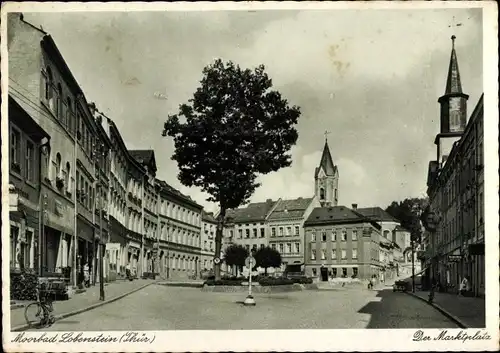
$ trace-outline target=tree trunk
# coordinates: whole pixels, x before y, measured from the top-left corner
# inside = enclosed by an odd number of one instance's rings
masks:
[[[267,276],[267,267],[264,268],[265,272],[265,276]]]
[[[215,257],[220,259],[220,255],[222,246],[223,230],[225,218],[226,210],[225,208],[221,206],[221,209],[218,218],[218,222],[216,231],[215,244]],[[221,264],[219,260],[219,263],[214,263],[215,280],[220,280],[221,278]]]

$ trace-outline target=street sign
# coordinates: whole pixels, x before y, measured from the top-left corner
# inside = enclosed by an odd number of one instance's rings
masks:
[[[219,264],[221,261],[222,260],[218,257],[215,257],[213,261],[215,264]]]
[[[245,266],[249,269],[253,268],[254,267],[256,262],[254,257],[250,256],[246,258],[245,262]]]
[[[460,262],[460,261],[462,257],[461,255],[449,255],[448,258],[448,262]]]

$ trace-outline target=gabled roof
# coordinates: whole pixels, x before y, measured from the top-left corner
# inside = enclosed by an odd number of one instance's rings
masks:
[[[325,143],[321,159],[320,164],[315,170],[315,177],[317,177],[321,168],[323,169],[327,176],[332,176],[336,174],[337,168],[334,164],[331,155],[327,141],[325,141]]]
[[[202,220],[206,222],[215,223],[217,223],[217,221],[214,216],[214,213],[212,212],[207,212],[204,210],[202,210]]]
[[[281,200],[276,207],[269,216],[269,220],[276,220],[294,218],[301,218],[313,199],[311,198],[301,198],[287,200]]]
[[[332,207],[319,207],[314,209],[306,221],[304,225],[306,226],[323,225],[346,224],[357,223],[369,223],[377,229],[380,229],[380,225],[347,207],[343,206],[334,206]]]
[[[164,191],[170,194],[171,195],[175,196],[198,208],[202,208],[202,206],[197,203],[189,196],[184,194],[164,181],[159,179],[155,179],[156,184]]]
[[[155,158],[153,150],[129,150],[129,154],[139,163],[144,166],[147,166],[154,172],[158,171],[157,170]]]
[[[398,220],[393,217],[388,213],[381,208],[379,207],[372,207],[368,208],[360,208],[356,209],[356,212],[369,219],[373,221],[377,221],[379,222],[384,221],[399,222],[399,220]]]
[[[270,211],[271,211],[278,201],[274,201],[269,199],[265,202],[251,203],[245,207],[232,210],[228,210],[226,213],[226,218],[231,218],[232,222],[236,223],[257,222],[261,222],[265,221]]]

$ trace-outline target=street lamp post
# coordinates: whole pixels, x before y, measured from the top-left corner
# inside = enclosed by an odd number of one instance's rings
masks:
[[[99,243],[98,253],[99,259],[99,273],[100,295],[100,300],[103,301],[105,300],[104,284],[104,266],[103,262],[104,258],[104,242],[102,222],[104,202],[102,189],[103,185],[101,177],[101,169],[103,165],[105,153],[104,148],[104,144],[100,144],[100,145],[94,148],[94,156],[96,156],[96,163],[99,165],[96,171],[97,181],[97,187],[99,198],[99,238],[100,236]]]

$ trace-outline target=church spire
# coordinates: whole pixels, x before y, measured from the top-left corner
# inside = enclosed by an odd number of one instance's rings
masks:
[[[325,133],[325,143],[320,163],[319,168],[322,168],[326,175],[333,175],[335,174],[335,170],[336,168],[333,162],[330,151],[327,138],[327,133]]]
[[[449,67],[446,85],[445,94],[446,95],[457,93],[462,93],[462,89],[457,57],[455,49],[455,41],[456,37],[454,34],[451,38],[452,42],[452,48]]]
[[[441,106],[441,124],[440,133],[456,133],[463,132],[465,129],[467,117],[467,103],[468,95],[463,93],[462,88],[456,50],[455,49],[455,38],[454,34],[451,38],[452,42],[452,47],[445,92],[438,100]]]

